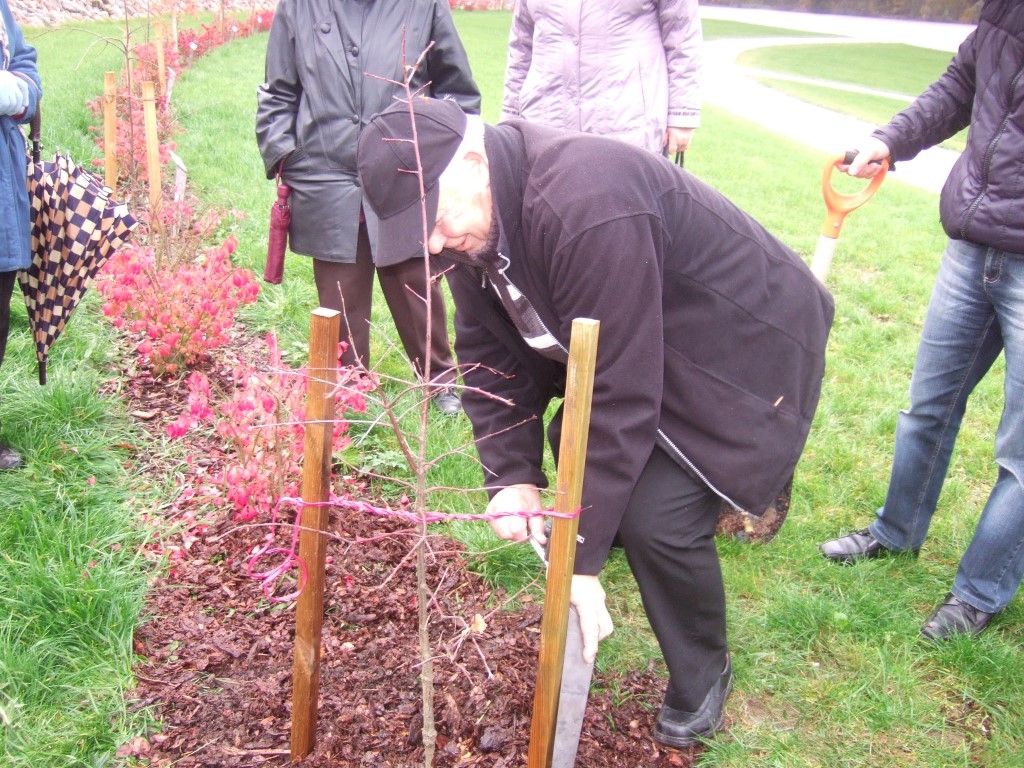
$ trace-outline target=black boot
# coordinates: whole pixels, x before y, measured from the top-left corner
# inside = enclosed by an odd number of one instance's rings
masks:
[[[713,736],[721,726],[724,718],[724,704],[733,686],[733,676],[731,668],[731,660],[727,658],[725,668],[696,712],[688,712],[663,705],[657,718],[653,734],[655,740],[662,744],[674,747],[686,747]]]

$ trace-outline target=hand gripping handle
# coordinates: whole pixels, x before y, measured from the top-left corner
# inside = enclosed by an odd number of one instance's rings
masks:
[[[882,170],[873,177],[865,188],[853,194],[840,193],[832,185],[833,170],[838,166],[850,164],[856,158],[857,150],[849,150],[844,154],[830,158],[824,166],[822,188],[827,211],[821,232],[822,236],[837,239],[846,215],[862,205],[872,197],[885,178],[889,165],[887,160],[881,160]]]

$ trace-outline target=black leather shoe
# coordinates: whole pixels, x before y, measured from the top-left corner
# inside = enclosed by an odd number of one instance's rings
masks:
[[[7,446],[0,444],[0,470],[9,469],[19,469],[22,465],[22,460],[20,455],[15,451]]]
[[[949,592],[944,602],[932,614],[921,630],[921,635],[928,640],[935,641],[945,640],[957,635],[977,635],[986,627],[994,614],[985,612],[978,609]]]
[[[721,726],[724,718],[724,704],[733,687],[733,676],[731,668],[731,660],[727,658],[725,669],[710,690],[696,712],[688,712],[663,705],[658,715],[653,732],[654,739],[661,744],[674,747],[686,747],[713,736]]]
[[[900,554],[884,546],[871,534],[869,529],[865,528],[837,539],[826,542],[818,547],[823,556],[835,562],[844,563],[851,563],[857,560],[876,558],[890,554]],[[916,555],[918,550],[913,550],[912,554]]]
[[[439,391],[433,395],[432,400],[435,407],[445,415],[457,415],[462,409],[462,407],[460,399],[453,389],[447,388]]]

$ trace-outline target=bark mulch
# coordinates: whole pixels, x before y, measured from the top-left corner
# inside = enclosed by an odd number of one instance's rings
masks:
[[[247,570],[249,552],[263,541],[267,528],[239,526],[225,516],[214,520],[191,544],[187,556],[153,582],[134,640],[137,686],[131,695],[134,707],[150,711],[155,723],[150,733],[122,746],[119,755],[151,768],[267,766],[410,768],[423,765],[422,726],[414,562],[410,555],[413,536],[398,522],[335,509],[331,512],[317,742],[313,755],[293,763],[289,758],[294,604],[268,601]],[[437,732],[436,767],[477,766],[500,768],[526,765],[541,624],[541,606],[526,599],[511,600],[470,571],[457,543],[436,536],[430,540],[428,572],[435,603],[431,606]],[[697,750],[671,750],[656,744],[650,734],[665,685],[651,664],[647,669],[595,673],[576,764],[582,768],[692,766]],[[183,387],[137,373],[126,388],[131,409],[148,429],[160,429],[176,414]],[[190,435],[195,471],[208,471],[217,460],[218,448]],[[743,526],[740,518],[723,511],[721,531],[733,535]],[[769,538],[775,531],[761,529],[752,536]]]

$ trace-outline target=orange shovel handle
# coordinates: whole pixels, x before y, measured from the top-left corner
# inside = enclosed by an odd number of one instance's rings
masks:
[[[821,232],[823,236],[835,239],[838,238],[843,221],[848,213],[861,206],[871,198],[884,179],[889,165],[887,160],[881,161],[882,170],[873,177],[865,188],[853,194],[838,193],[832,185],[833,171],[839,164],[850,164],[856,155],[856,151],[849,151],[844,154],[829,159],[824,166],[822,189],[827,211]]]

